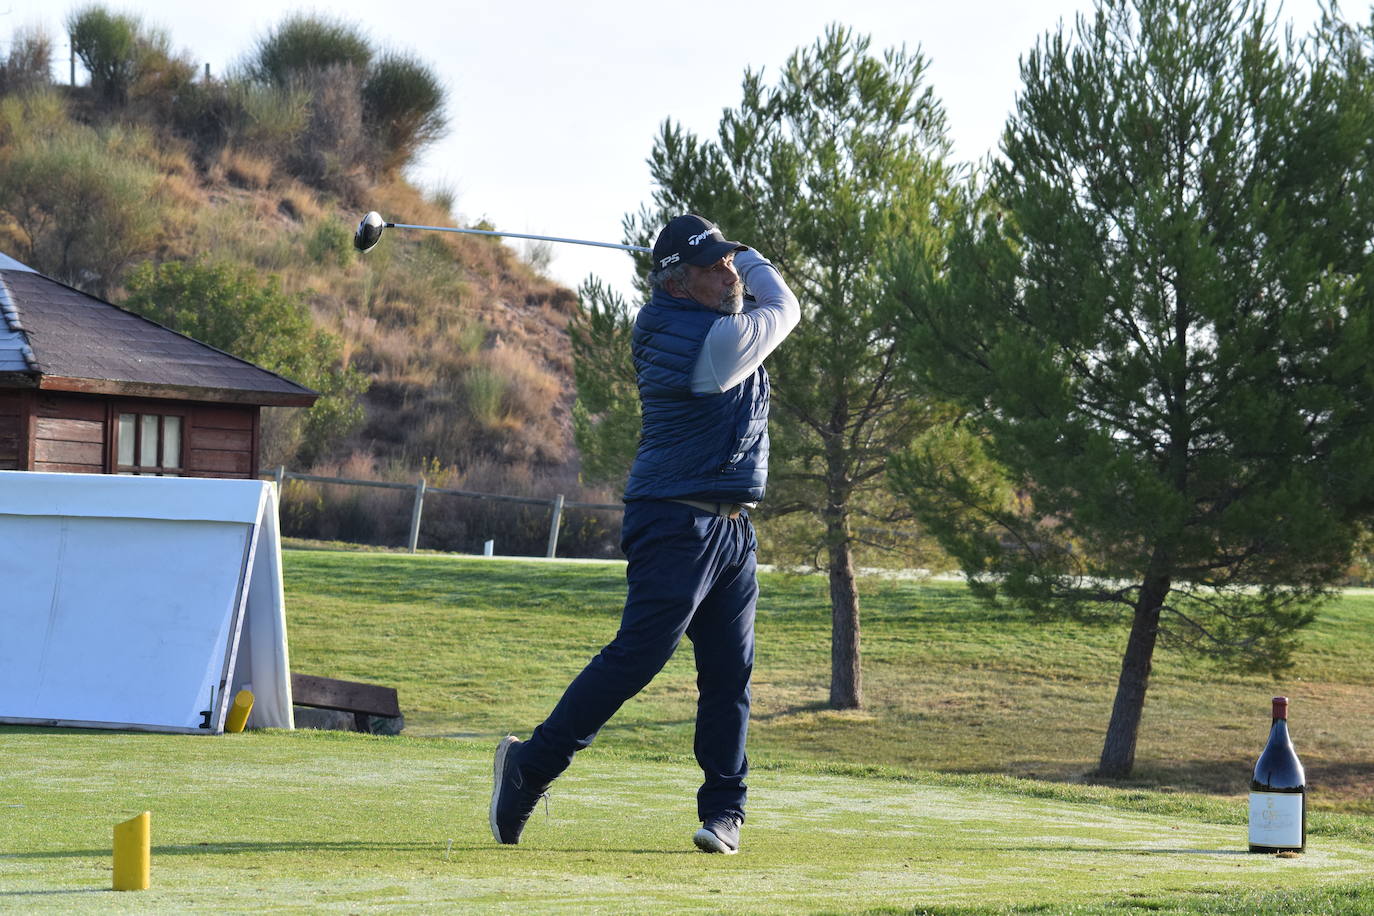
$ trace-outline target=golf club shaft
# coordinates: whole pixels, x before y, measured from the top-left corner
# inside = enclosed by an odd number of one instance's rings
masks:
[[[622,244],[601,242],[499,231],[418,225],[387,222],[384,227],[390,228],[413,229],[514,238],[592,246],[641,252],[650,252],[651,248]]]

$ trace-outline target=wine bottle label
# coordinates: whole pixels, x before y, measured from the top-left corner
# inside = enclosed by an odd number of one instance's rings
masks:
[[[1299,793],[1250,792],[1249,813],[1249,843],[1256,846],[1289,847],[1297,848],[1302,845],[1303,806],[1304,796]]]

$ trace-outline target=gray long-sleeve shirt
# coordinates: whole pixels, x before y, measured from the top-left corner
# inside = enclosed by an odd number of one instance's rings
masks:
[[[745,309],[737,314],[724,315],[713,325],[704,342],[693,371],[690,389],[698,395],[724,392],[747,378],[800,322],[800,305],[773,264],[752,248],[736,254],[734,265],[755,301],[745,303]]]

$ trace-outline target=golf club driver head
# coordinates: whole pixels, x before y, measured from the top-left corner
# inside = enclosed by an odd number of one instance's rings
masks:
[[[354,238],[354,247],[361,252],[367,252],[376,245],[380,239],[386,224],[378,212],[369,210],[358,224]]]

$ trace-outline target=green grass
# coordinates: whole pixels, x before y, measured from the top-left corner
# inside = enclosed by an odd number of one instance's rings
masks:
[[[866,707],[857,713],[828,710],[829,614],[827,583],[821,578],[766,573],[761,580],[751,759],[872,763],[911,770],[1001,774],[1077,782],[1095,767],[1112,702],[1126,631],[1065,622],[1037,624],[1014,612],[989,610],[971,602],[961,584],[869,579],[861,584]],[[286,566],[294,670],[396,685],[400,691],[410,734],[489,737],[509,731],[525,735],[551,709],[569,680],[613,635],[624,593],[623,564],[488,561],[447,557],[291,551]],[[1315,808],[1374,813],[1374,596],[1362,592],[1332,605],[1309,631],[1294,668],[1279,679],[1223,673],[1159,649],[1140,734],[1135,786],[1239,795],[1269,728],[1269,698],[1280,692],[1291,697],[1292,734],[1309,772]],[[645,754],[690,752],[696,684],[690,651],[680,651],[657,679],[610,723],[600,740]]]
[[[485,744],[413,738],[387,739],[324,733],[253,733],[215,738],[5,729],[0,814],[5,839],[0,861],[0,910],[100,912],[362,912],[388,909],[427,911],[759,913],[906,911],[977,912],[1008,905],[1029,912],[1060,912],[1062,907],[1222,904],[1239,913],[1243,902],[1283,887],[1277,906],[1348,892],[1365,905],[1374,903],[1374,846],[1336,835],[1315,843],[1305,857],[1283,859],[1242,853],[1243,826],[1111,805],[1018,792],[1016,784],[963,784],[773,768],[756,774],[745,852],[737,857],[707,857],[692,851],[694,773],[686,761],[656,762],[595,749],[556,785],[550,815],[537,811],[520,848],[494,846],[484,820],[491,758]],[[141,810],[153,811],[153,887],[140,895],[111,893],[110,827]]]
[[[695,681],[689,651],[679,652],[657,681],[628,705],[554,788],[551,812],[537,811],[519,848],[494,846],[485,821],[491,746],[500,733],[527,734],[615,628],[623,587],[622,566],[289,551],[285,560],[293,670],[398,686],[408,735],[389,738],[314,732],[259,732],[209,738],[0,726],[0,911],[76,912],[1055,913],[1366,913],[1374,910],[1374,822],[1369,812],[1371,599],[1352,595],[1324,614],[1285,681],[1215,674],[1161,655],[1142,732],[1139,777],[1128,784],[1092,785],[1081,777],[1095,762],[1123,633],[1068,624],[1038,626],[1014,614],[981,610],[954,584],[864,582],[864,645],[869,707],[859,714],[824,710],[829,614],[824,580],[765,575],[759,615],[750,811],[741,856],[716,858],[691,851],[696,773],[690,750]],[[1279,689],[1293,697],[1293,729],[1320,807],[1310,815],[1309,853],[1289,860],[1245,854],[1244,778],[1265,736],[1268,696]],[[153,888],[133,895],[109,892],[111,826],[143,810],[153,811]]]

